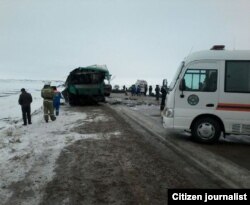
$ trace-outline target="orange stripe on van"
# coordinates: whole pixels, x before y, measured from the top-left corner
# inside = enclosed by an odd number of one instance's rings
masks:
[[[233,111],[245,111],[250,112],[250,104],[240,104],[224,103],[218,103],[218,105],[216,109],[218,110]]]

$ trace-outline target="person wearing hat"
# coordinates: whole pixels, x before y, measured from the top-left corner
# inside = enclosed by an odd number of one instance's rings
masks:
[[[45,121],[48,122],[49,118],[49,116],[51,120],[54,121],[56,120],[56,118],[54,114],[53,100],[54,96],[54,92],[51,86],[50,87],[50,82],[46,82],[41,92],[41,95],[44,100],[43,99],[44,116]]]
[[[21,94],[20,94],[18,102],[21,106],[22,112],[23,121],[23,125],[25,126],[27,125],[27,121],[28,119],[28,124],[32,124],[31,121],[31,106],[30,106],[32,102],[32,97],[30,93],[26,92],[26,91],[23,87],[21,90]]]

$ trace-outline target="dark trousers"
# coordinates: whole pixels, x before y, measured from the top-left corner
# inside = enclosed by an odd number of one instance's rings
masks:
[[[28,123],[31,124],[31,110],[30,105],[25,105],[27,106],[22,106],[22,112],[23,122],[26,126],[27,122],[27,118],[28,119]]]
[[[160,110],[163,110],[165,106],[165,104],[166,96],[162,95],[161,106],[160,105]]]
[[[60,102],[54,102],[53,104],[55,112],[56,112],[56,116],[60,115],[59,114]]]
[[[159,93],[156,92],[156,100],[159,101]]]

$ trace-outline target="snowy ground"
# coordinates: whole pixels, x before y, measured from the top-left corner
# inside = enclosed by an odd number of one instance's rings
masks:
[[[61,106],[60,115],[55,122],[44,123],[42,107],[41,89],[44,85],[44,81],[20,80],[0,80],[0,107],[1,105],[0,119],[0,200],[3,204],[12,194],[9,188],[14,183],[23,180],[25,177],[30,176],[30,185],[36,192],[27,204],[35,204],[35,201],[39,201],[40,196],[39,191],[52,178],[55,162],[59,154],[65,147],[79,139],[94,138],[92,139],[98,138],[100,134],[80,134],[72,131],[72,127],[77,127],[85,121],[100,121],[105,120],[103,116],[97,116],[92,119],[86,119],[86,114],[84,113],[69,111],[67,106]],[[31,105],[32,115],[32,125],[26,126],[22,126],[22,115],[20,105],[18,105],[18,100],[21,88],[24,88],[32,94],[33,100]],[[52,82],[53,85],[59,85],[63,82]],[[59,87],[59,91],[62,91],[63,87]]]
[[[58,116],[56,121],[47,123],[44,122],[42,109],[37,110],[37,112],[32,118],[32,125],[26,126],[25,127],[19,124],[14,125],[0,131],[0,174],[1,178],[0,183],[0,201],[4,202],[8,198],[10,197],[12,193],[8,191],[7,186],[8,187],[14,182],[20,181],[29,174],[28,173],[32,172],[30,181],[33,188],[37,193],[30,200],[39,201],[39,190],[52,178],[55,161],[59,154],[65,146],[79,139],[94,138],[98,138],[98,134],[80,134],[72,132],[72,128],[82,123],[86,118],[86,114],[84,113],[68,111],[67,106],[61,106],[60,116]],[[102,116],[100,116],[93,120],[103,120]],[[29,204],[36,204],[30,201]],[[41,165],[36,166],[37,162]]]
[[[162,150],[171,160],[162,159],[158,152],[159,148],[158,140],[154,141],[152,137],[143,132],[139,138],[140,127],[136,132],[115,112],[107,106],[71,107],[65,105],[61,106],[60,115],[55,122],[44,123],[42,109],[41,107],[32,116],[32,124],[24,127],[19,122],[0,130],[0,198],[1,204],[19,204],[23,205],[48,204],[78,204],[71,202],[79,200],[84,204],[99,204],[104,201],[111,202],[115,204],[132,204],[129,202],[139,200],[143,204],[164,204],[152,201],[165,202],[166,186],[171,187],[216,188],[221,187],[202,173],[196,173],[187,161],[180,159],[173,160],[173,152],[164,146]],[[147,96],[133,97],[116,95],[107,99],[109,105],[125,105],[130,110],[138,114],[139,120],[144,119],[143,115],[147,116],[157,124],[161,123],[159,104],[155,99]],[[237,148],[234,143],[231,148],[224,143],[212,146],[213,153],[224,152],[233,159],[243,161],[241,155],[235,155],[236,152],[249,153],[248,148],[244,146]],[[197,149],[197,144],[182,140],[179,136],[179,142],[185,146],[193,146],[192,153]],[[143,203],[145,198],[150,199],[152,203]],[[190,176],[190,172],[193,176],[196,180]],[[232,151],[233,156],[229,155]]]
[[[42,101],[39,96],[37,102],[38,106],[32,116],[32,125],[22,126],[22,120],[16,114],[17,122],[10,123],[4,128],[0,129],[0,200],[4,205],[11,198],[24,198],[21,204],[39,204],[39,201],[43,198],[44,190],[48,183],[52,180],[55,175],[54,171],[56,167],[56,162],[61,152],[67,152],[67,147],[77,141],[83,139],[103,139],[103,133],[99,130],[96,129],[89,133],[89,123],[94,124],[97,122],[105,122],[110,119],[105,115],[98,111],[98,107],[93,109],[94,113],[99,113],[92,116],[87,113],[77,111],[66,105],[61,106],[60,114],[54,122],[45,123],[43,117],[43,111],[41,105]],[[84,124],[88,125],[88,132],[86,133],[76,132],[75,128],[83,126]],[[120,136],[119,130],[108,133],[104,137],[107,138],[111,135],[114,136]],[[13,98],[12,104],[16,103],[16,98],[19,94],[18,90],[18,95],[12,96]],[[22,192],[22,196],[15,196],[18,192]],[[15,110],[20,109],[20,106],[15,106]],[[40,94],[40,90],[36,93]],[[134,98],[132,102],[133,105]]]
[[[20,105],[18,103],[19,95],[21,94],[20,90],[21,88],[25,88],[27,92],[31,93],[32,97],[33,97],[33,101],[31,105],[31,112],[34,113],[41,108],[43,101],[41,97],[41,90],[44,84],[44,81],[24,80],[4,80],[0,79],[0,105],[1,109],[0,116],[0,130],[1,130],[9,126],[12,126],[16,124],[21,124],[22,122],[22,114]],[[64,83],[60,81],[51,81],[52,85],[58,86]],[[61,91],[62,87],[59,87],[58,90]]]

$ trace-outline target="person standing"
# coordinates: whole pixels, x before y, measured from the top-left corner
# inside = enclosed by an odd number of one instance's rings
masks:
[[[133,97],[136,93],[136,87],[133,83],[131,90],[131,93]]]
[[[159,101],[160,90],[159,85],[156,85],[155,91],[156,93],[156,100]]]
[[[58,91],[56,86],[54,86],[52,87],[54,92],[53,103],[54,109],[56,113],[56,117],[57,116],[59,115],[60,101],[60,100],[62,97],[61,93]]]
[[[44,116],[45,121],[48,123],[49,117],[50,115],[50,118],[53,122],[54,120],[55,122],[56,118],[54,114],[53,100],[54,96],[54,92],[48,81],[44,86],[41,92],[41,95],[44,100],[43,99]]]
[[[152,86],[150,84],[149,89],[149,96],[152,96]]]
[[[141,94],[141,89],[140,85],[137,85],[136,90],[137,97],[138,96],[142,95]]]
[[[144,96],[148,95],[147,94],[148,87],[146,83],[144,86],[145,86],[144,92]]]
[[[21,94],[20,94],[18,102],[21,106],[22,111],[23,125],[25,126],[27,125],[27,121],[28,119],[28,124],[32,124],[31,119],[31,109],[32,97],[30,93],[26,92],[26,91],[23,87],[21,90]]]
[[[163,86],[162,85],[161,90],[162,96],[160,110],[162,111],[164,108],[165,107],[165,103],[167,92],[166,88]]]

